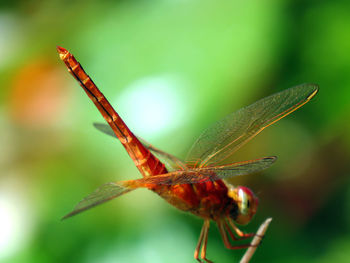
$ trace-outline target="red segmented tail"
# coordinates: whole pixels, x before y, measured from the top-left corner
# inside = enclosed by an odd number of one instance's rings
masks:
[[[57,50],[61,59],[66,65],[69,71],[79,83],[89,97],[94,103],[104,118],[113,130],[117,137],[121,142],[143,176],[159,175],[167,172],[165,166],[146,148],[143,145],[129,129],[98,88],[91,79],[85,72],[79,63],[70,52],[63,48],[58,46]]]

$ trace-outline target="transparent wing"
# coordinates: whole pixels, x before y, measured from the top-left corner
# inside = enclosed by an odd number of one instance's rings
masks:
[[[145,147],[151,151],[160,161],[166,165],[167,169],[171,171],[178,170],[184,170],[187,166],[184,161],[183,161],[178,158],[155,147],[144,140],[138,137],[139,139]]]
[[[216,175],[221,179],[227,179],[234,176],[242,175],[246,175],[254,173],[259,172],[268,168],[277,160],[277,159],[276,155],[271,157],[267,157],[259,159],[240,162],[220,166],[216,166],[214,170],[213,168],[215,167],[210,167],[202,168],[203,170],[214,171],[215,171]]]
[[[261,171],[269,167],[276,161],[277,157],[266,157],[260,159],[235,163],[231,164],[214,167],[197,168],[185,170],[177,171],[165,174],[148,177],[145,177],[140,179],[134,180],[133,184],[137,185],[138,187],[142,187],[148,184],[167,185],[185,184],[189,184],[200,183],[210,181],[215,181],[221,179],[226,179],[230,178],[234,176],[245,175],[250,174]]]
[[[70,217],[103,203],[129,192],[135,189],[136,188],[129,188],[118,183],[111,182],[103,185],[97,189],[92,193],[79,202],[75,207],[72,212],[69,213],[62,218],[62,220]]]
[[[196,164],[197,167],[212,166],[226,159],[244,144],[259,133],[265,128],[294,111],[302,106],[315,96],[318,90],[318,86],[313,84],[303,84],[283,91],[260,100],[251,105],[241,109],[229,115],[225,118],[203,132],[192,147],[186,159],[186,163],[191,164]]]
[[[161,162],[165,164],[168,169],[168,170],[172,171],[177,170],[182,170],[186,168],[186,164],[182,160],[157,148],[152,145],[144,140],[138,137],[138,138],[146,148],[150,150]],[[98,123],[93,123],[94,127],[106,134],[116,138],[116,136],[110,126],[106,124]]]
[[[100,123],[93,123],[93,126],[100,131],[115,138],[117,138],[114,132],[110,126],[106,124]]]
[[[234,176],[244,175],[254,173],[265,169],[271,166],[276,161],[276,157],[266,157],[260,159],[235,163],[231,164],[214,167],[198,168],[186,170],[181,170],[160,175],[141,178],[140,179],[108,183],[103,185],[79,202],[72,211],[63,217],[62,220],[70,217],[96,206],[120,196],[140,187],[146,187],[150,184],[165,185],[188,184],[205,182],[210,181],[215,181],[221,179],[227,179]]]

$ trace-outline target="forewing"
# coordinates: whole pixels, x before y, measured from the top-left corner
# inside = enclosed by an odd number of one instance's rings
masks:
[[[313,84],[303,84],[283,91],[260,100],[251,105],[241,109],[229,115],[225,118],[203,132],[192,147],[186,159],[186,163],[191,164],[197,164],[198,167],[208,166],[212,166],[226,159],[244,144],[259,133],[265,128],[294,111],[302,106],[315,96],[318,90],[318,86]]]
[[[221,179],[228,179],[235,176],[245,175],[255,173],[263,170],[269,167],[276,161],[277,157],[267,157],[259,159],[248,161],[234,163],[232,164],[214,167],[197,168],[180,171],[177,171],[165,174],[155,176],[147,177],[135,180],[135,183],[141,186],[149,184],[166,185],[186,184],[190,184],[201,183],[209,181],[215,181]]]
[[[62,219],[65,219],[75,215],[91,208],[120,196],[136,188],[129,188],[122,185],[122,184],[112,182],[103,185],[97,189],[78,203],[73,210],[73,211],[64,216]]]
[[[168,169],[168,170],[172,171],[176,170],[183,169],[187,166],[186,165],[183,161],[178,158],[159,149],[142,139],[138,137],[138,138],[146,148],[150,150],[161,162],[165,164]],[[116,136],[110,126],[105,124],[99,123],[93,123],[94,127],[106,134],[116,138]]]
[[[267,157],[259,159],[240,162],[235,163],[216,167],[214,169],[210,167],[204,168],[202,169],[211,171],[209,170],[214,170],[217,176],[221,179],[226,179],[230,178],[234,176],[246,175],[254,173],[259,172],[268,168],[277,160],[277,157],[273,156],[271,157]]]

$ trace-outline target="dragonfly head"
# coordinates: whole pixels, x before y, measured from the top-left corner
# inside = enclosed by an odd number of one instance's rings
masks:
[[[236,206],[232,207],[229,212],[229,216],[236,222],[239,224],[244,225],[250,222],[252,218],[255,214],[257,210],[258,203],[259,203],[258,199],[250,189],[246,187],[242,186],[237,186],[239,187],[233,187],[229,188],[228,192],[228,196],[232,198]]]

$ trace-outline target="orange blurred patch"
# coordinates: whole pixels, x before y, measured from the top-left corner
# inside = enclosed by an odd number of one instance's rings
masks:
[[[55,123],[62,114],[68,98],[68,93],[64,79],[63,79],[61,71],[56,68],[56,65],[53,65],[48,61],[44,59],[37,59],[21,68],[15,76],[13,82],[12,88],[9,95],[9,110],[10,115],[15,122],[22,125],[34,127],[39,126],[46,126]]]

